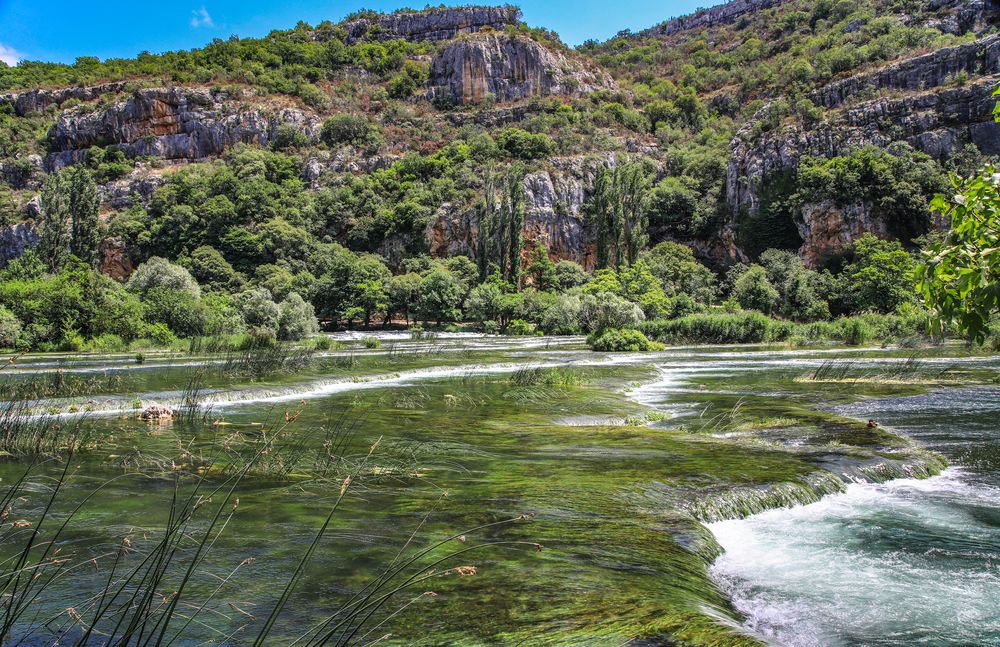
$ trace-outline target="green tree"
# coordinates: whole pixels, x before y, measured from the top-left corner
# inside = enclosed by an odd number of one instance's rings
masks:
[[[531,254],[526,272],[532,284],[536,289],[544,291],[557,289],[559,286],[559,277],[556,270],[556,266],[549,257],[548,251],[544,245],[538,242]]]
[[[841,298],[848,310],[855,312],[874,311],[891,314],[900,305],[915,301],[914,278],[915,260],[898,241],[881,240],[866,232],[853,246],[852,262],[845,267],[840,276],[842,293]]]
[[[89,265],[96,266],[101,238],[98,216],[100,202],[98,197],[96,184],[90,171],[79,165],[68,171],[70,235],[69,246],[71,253]]]
[[[278,323],[278,339],[289,341],[295,341],[307,338],[319,332],[318,324],[313,306],[296,293],[291,293],[280,305],[280,313]]]
[[[40,198],[41,221],[40,226],[40,238],[38,246],[39,253],[52,273],[56,272],[62,265],[67,254],[69,241],[70,197],[69,181],[65,173],[55,173],[48,176],[43,186]]]
[[[736,279],[733,288],[733,296],[742,308],[759,311],[765,314],[770,314],[779,302],[780,296],[778,291],[771,284],[767,277],[766,270],[759,265],[752,265]]]
[[[237,273],[226,259],[215,249],[209,246],[200,246],[193,251],[190,258],[190,271],[199,284],[205,285],[211,289],[232,292],[240,291],[243,284],[243,278]]]
[[[584,285],[591,279],[587,272],[578,263],[567,260],[560,260],[555,265],[555,271],[558,289],[567,290]]]
[[[444,269],[438,269],[430,272],[422,278],[420,287],[419,310],[421,318],[425,321],[435,321],[438,326],[445,322],[450,322],[456,320],[460,314],[458,307],[463,294],[463,289],[460,283],[451,273]]]
[[[502,279],[519,286],[521,270],[521,253],[523,246],[524,208],[524,166],[515,163],[500,179],[492,168],[487,170],[484,185],[484,197],[479,209],[479,230],[478,253],[480,272],[483,279],[491,272],[491,267],[498,268]]]
[[[639,258],[647,264],[652,274],[658,278],[665,294],[670,297],[683,293],[690,295],[704,304],[710,304],[715,298],[717,291],[717,281],[714,272],[696,260],[693,251],[690,247],[675,242],[665,241],[642,253]]]
[[[947,222],[952,223],[945,239],[934,243],[922,254],[922,262],[916,269],[917,287],[924,303],[934,310],[936,315],[932,322],[935,331],[940,335],[946,325],[954,325],[963,335],[980,342],[987,336],[990,318],[1000,312],[1000,187],[1000,176],[994,168],[988,166],[977,176],[963,181],[955,180],[956,195],[950,201],[942,195],[935,196],[931,206]]]
[[[403,316],[408,326],[416,309],[420,294],[422,279],[418,273],[411,272],[391,277],[387,287],[388,304],[386,311],[386,318],[382,325],[387,325],[394,314],[399,314]]]
[[[590,199],[585,207],[596,233],[597,259],[598,270],[608,267],[617,268],[625,264],[635,263],[648,241],[648,220],[650,189],[650,179],[643,166],[637,163],[624,163],[612,168],[600,167]]]

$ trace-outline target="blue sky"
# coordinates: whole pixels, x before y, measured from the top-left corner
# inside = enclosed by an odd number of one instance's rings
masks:
[[[360,7],[387,11],[406,6],[421,8],[427,0],[413,2],[382,0],[172,0],[165,2],[146,0],[0,0],[0,59],[10,64],[19,58],[71,63],[77,56],[94,55],[102,58],[131,57],[142,51],[157,52],[201,46],[215,37],[226,38],[234,34],[244,37],[261,36],[272,30],[292,27],[300,20],[315,24],[327,19],[336,21]],[[588,38],[606,39],[624,28],[640,29],[674,16],[689,13],[700,6],[715,4],[715,0],[632,0],[626,3],[603,0],[525,0],[519,3],[529,25],[552,28],[569,44],[576,45]]]

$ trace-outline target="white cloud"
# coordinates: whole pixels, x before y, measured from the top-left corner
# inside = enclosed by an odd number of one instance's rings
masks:
[[[10,66],[15,66],[19,60],[23,59],[24,55],[11,47],[7,46],[0,42],[0,61],[1,61]]]
[[[192,17],[190,23],[192,28],[205,27],[214,27],[214,23],[211,16],[203,5],[200,9],[192,11]]]

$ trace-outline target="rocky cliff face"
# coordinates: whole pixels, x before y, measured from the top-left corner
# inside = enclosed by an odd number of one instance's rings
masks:
[[[275,109],[255,106],[231,99],[225,92],[206,89],[167,88],[137,90],[128,99],[102,110],[88,111],[82,107],[66,110],[48,132],[51,151],[48,160],[49,169],[56,169],[79,161],[90,146],[118,145],[132,156],[153,156],[170,160],[197,160],[223,153],[228,148],[239,143],[265,145],[274,138],[281,123],[291,123],[301,127],[311,138],[318,134],[319,119],[294,108]]]
[[[109,94],[115,94],[125,91],[128,84],[124,82],[114,82],[86,87],[76,87],[56,89],[37,89],[25,92],[0,94],[0,105],[4,104],[11,105],[16,115],[23,116],[39,112],[43,112],[51,106],[58,106],[72,99],[83,101],[91,101]]]
[[[638,36],[670,36],[683,31],[729,24],[748,14],[767,9],[781,4],[786,0],[735,0],[701,10],[689,15],[675,18],[664,22],[652,28],[639,32]]]
[[[596,262],[593,233],[588,229],[583,209],[587,190],[592,184],[599,165],[613,163],[613,160],[606,160],[571,157],[552,159],[552,169],[530,173],[524,178],[525,200],[524,255],[528,255],[538,242],[546,245],[553,260],[571,260],[592,271]],[[432,255],[438,258],[463,254],[475,257],[478,243],[478,220],[474,209],[458,209],[450,205],[444,205],[427,229],[426,234]]]
[[[817,105],[834,109],[862,92],[889,89],[916,91],[942,86],[961,75],[977,76],[994,73],[1000,70],[1000,36],[992,36],[973,43],[943,49],[898,63],[866,74],[861,74],[828,84],[810,96]]]
[[[35,247],[39,241],[39,234],[32,224],[23,223],[0,228],[0,268],[5,267],[10,261],[19,257],[28,249]]]
[[[536,96],[557,95],[578,95],[614,85],[609,75],[585,68],[565,55],[526,37],[509,35],[485,34],[455,41],[437,53],[432,62],[429,75],[429,97],[449,100],[458,104],[482,103],[489,95],[502,103]]]
[[[367,37],[384,40],[403,39],[414,41],[440,41],[452,39],[461,34],[474,33],[486,29],[501,30],[506,26],[519,24],[521,16],[520,9],[514,6],[476,6],[435,8],[422,11],[405,11],[352,21],[342,25],[347,34],[347,41],[353,43]]]
[[[829,111],[827,119],[813,127],[789,126],[757,136],[755,124],[766,117],[768,106],[740,130],[732,142],[727,177],[727,200],[735,221],[741,215],[758,216],[761,204],[761,193],[768,179],[783,171],[794,171],[803,156],[833,157],[867,145],[884,147],[901,140],[938,159],[944,159],[970,142],[987,154],[1000,154],[1000,126],[992,119],[996,100],[992,94],[1000,80],[1000,38],[992,37],[973,44],[945,49],[879,70],[839,81],[814,93],[814,100],[823,105],[839,106],[859,92],[890,91],[896,94],[869,100]],[[804,259],[814,264],[840,250],[866,231],[877,233],[888,230],[877,215],[858,204],[844,209],[837,218],[831,204],[808,205],[797,224],[805,242],[799,252]],[[983,75],[961,85],[951,82],[958,71]]]

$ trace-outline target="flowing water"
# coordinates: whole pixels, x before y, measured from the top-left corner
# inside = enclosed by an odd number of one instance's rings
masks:
[[[899,480],[881,484],[852,484],[846,492],[807,506],[769,511],[747,519],[725,521],[709,526],[726,551],[712,570],[753,630],[778,644],[798,647],[836,645],[1000,645],[1000,388],[939,389],[926,395],[870,400],[835,408],[837,412],[890,425],[949,457],[954,467],[928,480]]]
[[[80,631],[111,576],[109,557],[126,541],[130,566],[163,534],[175,489],[183,495],[200,478],[217,485],[265,445],[270,448],[235,492],[240,502],[187,587],[185,613],[206,609],[172,645],[247,644],[345,489],[347,493],[267,644],[288,644],[334,613],[393,565],[417,555],[409,573],[428,578],[394,596],[359,630],[339,630],[339,642],[431,645],[538,644],[620,645],[639,637],[655,644],[672,635],[700,644],[751,645],[757,638],[794,644],[980,644],[997,637],[998,474],[996,361],[953,348],[913,352],[875,349],[672,348],[660,353],[614,355],[588,352],[580,340],[439,335],[428,339],[387,332],[378,348],[364,348],[363,335],[341,334],[338,346],[293,371],[246,377],[224,355],[149,354],[141,364],[130,355],[25,356],[0,377],[41,384],[31,418],[87,438],[54,511],[69,522],[58,549],[82,565],[61,578],[16,625],[27,645],[46,645]],[[52,459],[32,467],[32,487],[10,519],[37,514],[64,462]],[[955,467],[926,481],[910,479],[937,471],[937,458],[888,429],[869,429],[855,419],[875,418],[948,456]],[[163,426],[142,422],[136,412],[153,401],[177,407],[181,415]],[[0,484],[13,483],[30,463],[12,458],[0,463]],[[770,508],[819,501],[810,505],[753,514]]]

